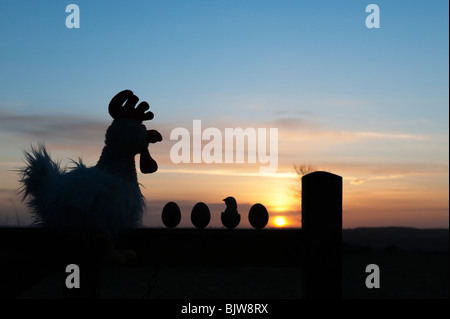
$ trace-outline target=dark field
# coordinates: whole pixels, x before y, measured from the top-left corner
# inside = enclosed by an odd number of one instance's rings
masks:
[[[449,277],[448,230],[416,230],[391,228],[393,229],[378,229],[383,236],[375,236],[376,229],[360,229],[355,236],[355,230],[343,230],[342,281],[342,298],[347,299],[449,299]],[[100,298],[141,299],[145,298],[158,299],[281,299],[297,299],[302,297],[302,272],[300,267],[283,266],[279,267],[270,266],[262,267],[251,266],[245,267],[176,267],[162,266],[158,268],[152,267],[108,267],[103,270]],[[35,251],[32,258],[26,252],[4,249],[9,244],[3,239],[1,263],[2,270],[0,277],[1,289],[0,293],[2,298],[62,298],[63,273],[54,269],[48,269]],[[366,276],[365,269],[368,264],[377,264],[380,269],[380,289],[368,289],[365,285]],[[43,254],[41,258],[46,259],[49,254]],[[403,235],[410,238],[406,242]],[[417,234],[414,238],[410,234]]]
[[[348,299],[431,299],[449,298],[449,256],[444,254],[408,252],[399,252],[343,253],[343,298]],[[365,280],[368,273],[365,273],[365,269],[368,264],[377,264],[380,269],[380,289],[368,289],[365,285]]]

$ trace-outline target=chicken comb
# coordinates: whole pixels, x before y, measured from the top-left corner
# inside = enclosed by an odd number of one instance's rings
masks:
[[[131,118],[135,119],[140,122],[153,119],[154,115],[151,111],[148,111],[149,107],[148,103],[144,101],[142,102],[136,107],[137,102],[138,104],[139,98],[130,90],[123,90],[117,94],[113,97],[109,104],[108,110],[113,119],[126,118]]]

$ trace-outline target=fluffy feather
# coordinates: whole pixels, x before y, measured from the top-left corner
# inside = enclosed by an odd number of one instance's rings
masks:
[[[138,104],[139,99],[131,90],[124,90],[115,95],[109,104],[108,109],[113,121],[106,131],[105,142],[100,158],[94,167],[86,167],[81,160],[73,162],[72,168],[62,168],[60,164],[52,160],[43,144],[24,152],[26,166],[20,170],[21,193],[34,217],[35,224],[64,234],[76,239],[72,242],[70,251],[88,258],[95,258],[91,253],[101,256],[101,262],[108,264],[122,264],[135,257],[136,253],[130,250],[115,250],[114,241],[122,231],[139,226],[145,211],[145,200],[140,190],[136,171],[135,156],[140,153],[140,168],[142,173],[147,174],[156,172],[158,168],[156,161],[152,158],[148,149],[149,143],[156,143],[162,141],[162,135],[156,130],[147,131],[142,122],[153,118],[153,113],[148,111],[149,105],[145,101]]]
[[[94,234],[102,232],[114,238],[123,230],[136,227],[140,224],[145,207],[145,200],[140,191],[139,185],[116,174],[111,174],[107,170],[94,167],[87,168],[81,161],[74,162],[75,166],[68,169],[61,168],[59,163],[54,162],[49,155],[43,144],[36,149],[32,147],[30,151],[25,153],[27,167],[21,170],[22,176],[21,181],[22,185],[23,200],[28,199],[27,204],[35,218],[35,224],[59,231],[63,231],[79,235]]]
[[[143,101],[135,108],[139,99],[129,90],[124,90],[116,95],[109,104],[109,112],[114,120],[106,131],[105,144],[98,162],[94,167],[86,167],[80,159],[72,168],[62,168],[59,163],[54,163],[43,144],[24,153],[26,166],[20,170],[23,199],[27,204],[34,216],[34,223],[54,230],[80,236],[96,237],[106,235],[110,238],[116,238],[122,230],[137,227],[141,222],[145,207],[145,200],[141,193],[136,173],[135,156],[140,153],[141,172],[146,173],[154,173],[158,167],[148,151],[149,143],[155,143],[162,140],[160,133],[154,130],[147,131],[141,121],[153,119],[153,113],[148,110],[149,104]]]

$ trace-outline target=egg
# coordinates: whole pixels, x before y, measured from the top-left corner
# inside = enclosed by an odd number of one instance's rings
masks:
[[[208,207],[205,203],[201,202],[198,202],[193,208],[191,214],[191,221],[193,225],[197,228],[201,229],[206,227],[209,224],[211,217],[210,211]]]
[[[175,228],[180,223],[181,219],[181,212],[179,206],[174,202],[168,202],[164,207],[162,211],[162,216],[161,214],[162,221],[166,227],[171,228]]]
[[[239,225],[241,217],[238,213],[235,214],[223,212],[221,214],[221,219],[222,223],[225,227],[229,229],[233,229],[237,227]]]
[[[264,228],[267,224],[269,219],[269,215],[267,210],[263,204],[257,203],[252,206],[249,212],[248,218],[251,225],[256,229],[260,229]]]

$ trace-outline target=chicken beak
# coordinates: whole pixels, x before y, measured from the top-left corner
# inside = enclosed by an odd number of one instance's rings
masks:
[[[142,173],[147,174],[153,173],[157,171],[158,167],[157,163],[156,162],[151,156],[147,147],[145,147],[140,153],[140,169]],[[150,130],[146,131],[147,136],[147,140],[148,142],[153,144],[154,143],[160,142],[162,141],[162,137],[160,133],[156,130]]]
[[[148,174],[156,172],[158,168],[158,166],[156,162],[151,156],[147,147],[141,151],[140,156],[140,169],[143,174]]]

